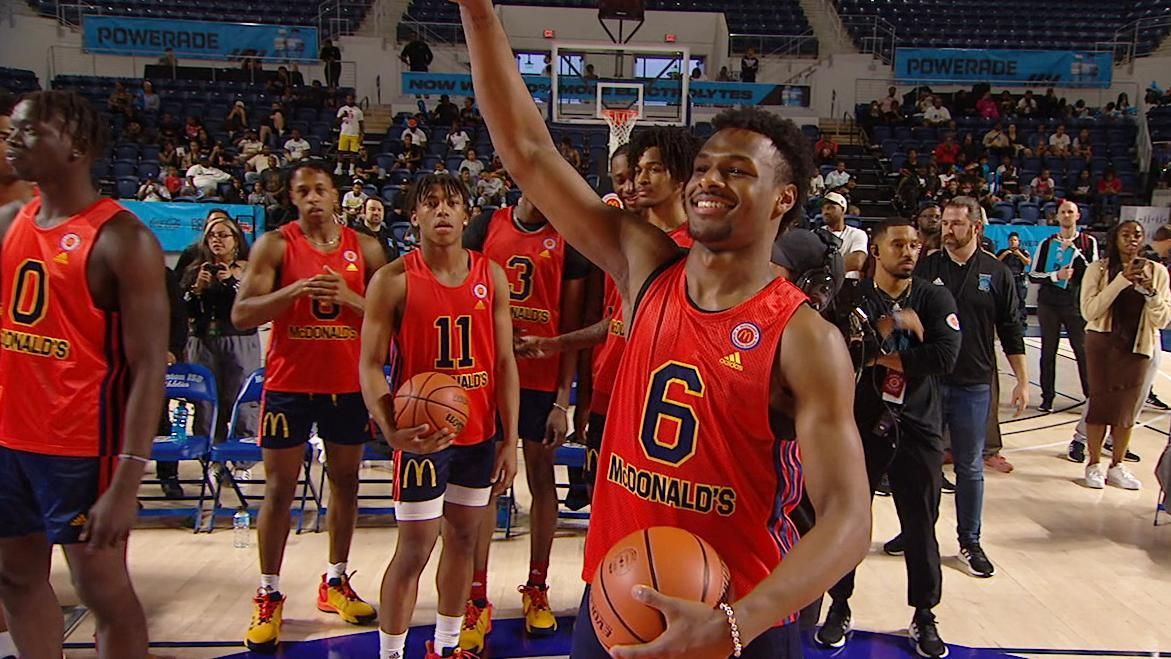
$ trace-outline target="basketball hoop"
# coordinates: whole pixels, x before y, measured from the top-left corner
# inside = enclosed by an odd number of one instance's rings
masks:
[[[600,111],[610,128],[609,149],[608,157],[612,155],[620,146],[629,143],[631,134],[639,116],[637,108],[605,108]]]

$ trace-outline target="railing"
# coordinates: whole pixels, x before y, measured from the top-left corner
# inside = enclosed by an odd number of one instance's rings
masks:
[[[370,15],[374,12],[376,22],[380,22],[381,13],[372,11],[376,8],[371,3],[353,0],[325,0],[319,5],[317,20],[320,40],[331,39],[341,36],[355,34]],[[377,25],[376,29],[381,30],[381,25]]]
[[[820,0],[822,11],[825,15],[832,25],[835,38],[839,44],[853,44],[852,38],[845,26],[833,0]]]
[[[879,16],[871,15],[841,15],[840,19],[848,31],[853,28],[852,34],[857,37],[858,45],[861,53],[874,55],[887,64],[893,63],[898,40],[894,25]]]
[[[729,42],[728,55],[743,54],[749,47],[754,48],[759,56],[790,57],[817,57],[816,39],[811,29],[804,33],[795,35],[755,34],[741,34],[737,33],[729,34]]]
[[[72,29],[76,29],[80,28],[82,16],[89,14],[102,14],[104,9],[100,6],[92,5],[88,3],[80,2],[72,3],[59,3],[57,6],[57,19],[59,24]]]
[[[399,23],[397,36],[403,39],[409,34],[418,34],[422,40],[432,46],[463,46],[465,42],[462,23],[451,23],[427,22],[417,20],[408,14],[404,14]]]
[[[1152,17],[1146,17],[1135,20],[1119,29],[1114,36],[1113,43],[1125,44],[1127,47],[1121,55],[1116,52],[1115,61],[1120,64],[1129,64],[1136,58],[1140,56],[1140,45],[1144,33],[1152,31],[1171,31],[1171,16],[1163,15]],[[1162,38],[1168,38],[1165,33]]]

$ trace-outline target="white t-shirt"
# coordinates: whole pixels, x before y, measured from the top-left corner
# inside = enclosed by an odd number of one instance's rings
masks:
[[[951,120],[950,111],[944,106],[936,107],[932,106],[924,112],[924,121],[932,123],[943,123]]]
[[[459,169],[462,170],[466,168],[469,170],[473,178],[477,178],[484,171],[485,166],[482,160],[471,161],[465,158],[460,164]]]
[[[843,258],[847,257],[854,252],[859,251],[866,253],[868,249],[868,236],[865,231],[858,228],[847,225],[839,232],[831,231],[831,233],[840,239],[842,243],[840,251]],[[860,271],[851,271],[846,274],[846,278],[857,279],[861,278]]]
[[[847,185],[850,179],[850,174],[847,172],[839,172],[835,170],[824,176],[824,182],[827,188],[831,190]]]
[[[466,151],[470,138],[466,132],[462,130],[456,133],[450,133],[448,136],[448,143],[453,150],[461,152]]]
[[[400,141],[407,135],[411,135],[413,144],[416,144],[420,146],[425,146],[427,142],[427,136],[422,130],[417,127],[413,128],[408,128],[404,130],[400,136]]]
[[[346,211],[347,215],[356,215],[363,207],[368,197],[363,191],[356,194],[351,190],[344,195],[342,203],[342,207]]]
[[[1049,137],[1049,145],[1052,147],[1062,149],[1068,149],[1071,143],[1071,137],[1067,134],[1056,134],[1056,133]]]
[[[341,123],[340,134],[350,136],[359,136],[361,133],[360,123],[364,121],[364,114],[361,109],[355,106],[344,106],[338,109],[337,118],[342,119]]]
[[[284,144],[284,148],[288,153],[291,160],[301,160],[308,156],[311,147],[310,143],[302,138],[301,140],[290,139]]]

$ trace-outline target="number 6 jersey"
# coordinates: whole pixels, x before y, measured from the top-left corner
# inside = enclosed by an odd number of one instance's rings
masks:
[[[771,572],[798,539],[788,514],[800,499],[803,482],[796,442],[790,437],[776,437],[769,421],[770,382],[784,328],[806,296],[779,277],[750,299],[728,310],[702,312],[687,298],[684,258],[652,277],[639,299],[610,403],[599,461],[582,578],[591,580],[600,561],[614,543],[634,531],[654,525],[684,528],[711,543],[728,566],[735,594],[743,597]]]

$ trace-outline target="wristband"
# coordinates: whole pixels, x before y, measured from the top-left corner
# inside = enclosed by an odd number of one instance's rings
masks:
[[[559,410],[567,414],[569,413],[569,408],[565,406],[561,405],[557,403],[554,403],[553,406],[554,408]]]
[[[718,606],[725,614],[727,618],[729,626],[734,649],[732,656],[738,658],[742,656],[743,647],[738,626],[733,608],[727,603],[721,602]]]
[[[122,453],[117,456],[119,460],[126,461],[131,461],[138,462],[145,465],[151,463],[151,460],[137,455],[126,453]]]

